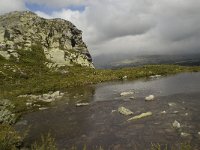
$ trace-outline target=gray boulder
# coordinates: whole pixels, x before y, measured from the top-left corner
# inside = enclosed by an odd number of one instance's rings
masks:
[[[132,111],[124,107],[119,107],[118,110],[119,113],[125,115],[125,116],[132,115],[134,113]]]
[[[9,109],[16,107],[8,100],[6,99],[1,99],[0,102],[0,123],[8,123],[10,124],[15,123],[16,119],[15,113],[14,115]]]
[[[175,120],[172,125],[173,125],[174,128],[179,129],[181,127],[180,123],[176,120]]]

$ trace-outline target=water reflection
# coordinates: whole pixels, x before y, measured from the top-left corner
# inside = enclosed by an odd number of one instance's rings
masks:
[[[124,91],[135,91],[135,97],[144,97],[148,95],[153,94],[157,96],[163,96],[172,95],[180,93],[184,93],[199,92],[200,86],[200,73],[193,73],[187,74],[189,73],[184,73],[175,76],[171,76],[166,78],[161,78],[158,80],[148,80],[150,79],[144,80],[135,81],[131,82],[129,81],[109,83],[105,83],[97,85],[96,88],[94,98],[95,101],[113,100],[114,97],[118,97],[120,100],[120,96],[119,93],[123,92]]]

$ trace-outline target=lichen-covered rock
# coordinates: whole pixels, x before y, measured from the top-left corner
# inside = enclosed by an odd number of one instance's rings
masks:
[[[147,117],[152,115],[152,112],[145,112],[147,113],[143,113],[141,114],[128,119],[127,121],[130,121],[139,119]]]
[[[119,107],[118,110],[119,113],[126,116],[131,115],[134,113],[130,110],[124,107]]]
[[[168,103],[168,106],[173,107],[177,106],[176,105],[176,104],[177,103],[172,102]]]
[[[189,133],[181,132],[181,137],[187,137],[191,135]]]
[[[13,114],[10,110],[6,109],[2,109],[4,110],[0,110],[0,123],[7,123],[11,124],[15,123],[16,119],[15,114]]]
[[[9,100],[5,99],[0,99],[0,123],[8,123],[10,124],[15,123],[16,119],[15,113],[14,115],[9,109],[12,108],[14,108],[14,106]]]
[[[120,93],[120,96],[126,96],[133,95],[135,93],[132,91],[127,91],[129,92],[124,92]]]
[[[50,62],[55,63],[57,67],[64,66],[73,66],[74,64],[78,64],[89,67],[93,68],[92,60],[87,48],[86,44],[82,41],[82,32],[75,27],[71,22],[61,19],[45,19],[38,16],[34,13],[28,11],[18,12],[16,11],[0,16],[0,55],[4,57],[4,58],[8,60],[14,58],[19,61],[20,57],[19,50],[24,50],[31,51],[32,45],[37,45],[39,44],[42,48],[46,57]]]
[[[177,129],[181,127],[180,123],[179,122],[175,120],[172,125],[173,127]]]
[[[89,103],[77,103],[76,106],[78,107],[83,106],[87,106],[91,104]]]
[[[51,102],[56,101],[54,100],[61,99],[63,96],[65,94],[59,91],[54,91],[56,92],[51,92],[40,95],[21,95],[17,97],[24,97],[29,99],[30,101],[25,104],[28,106],[28,107],[33,105],[32,101],[36,100],[36,101]]]

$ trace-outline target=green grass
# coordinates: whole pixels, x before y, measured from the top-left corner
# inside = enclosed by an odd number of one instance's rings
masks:
[[[35,142],[33,145],[32,143],[31,150],[58,150],[58,149],[56,145],[55,139],[49,134],[45,136],[42,136],[40,141],[39,142]],[[172,145],[166,145],[168,144],[163,145],[159,144],[153,144],[151,145],[149,150],[192,150],[192,148],[191,144],[186,142],[187,143],[184,143],[176,144],[176,146]],[[92,150],[106,150],[101,146],[94,146],[97,147]],[[85,150],[89,150],[89,149],[86,144],[80,149]],[[69,149],[72,150],[77,150],[79,149],[75,146],[73,146]],[[135,150],[137,149],[132,149]]]
[[[35,143],[31,145],[31,150],[58,150],[58,148],[56,146],[55,139],[53,138],[52,137],[50,134],[45,135],[47,136],[42,136],[40,141],[39,142],[35,142]]]
[[[70,67],[64,67],[60,69],[65,70],[69,73],[64,74],[57,72],[53,72],[39,61],[34,62],[30,63],[32,61],[27,61],[16,63],[3,60],[3,63],[0,63],[0,70],[3,74],[0,73],[0,99],[8,99],[12,101],[16,106],[15,111],[20,117],[20,114],[27,111],[27,109],[25,105],[26,99],[22,98],[18,98],[19,95],[30,94],[39,94],[46,93],[50,91],[64,90],[70,87],[76,87],[85,85],[94,84],[102,82],[111,81],[123,80],[123,76],[127,76],[128,80],[136,80],[136,79],[149,77],[149,76],[158,74],[163,76],[173,74],[184,72],[196,72],[200,71],[200,67],[188,67],[173,65],[151,65],[133,68],[127,68],[115,70],[108,70],[94,69],[83,67],[78,66]],[[5,69],[5,63],[7,67]],[[39,63],[40,65],[36,64]]]
[[[186,142],[187,143],[181,143],[177,145],[179,146],[176,146],[176,147],[172,145],[173,146],[170,146],[166,144],[167,145],[155,144],[155,143],[151,145],[151,149],[149,150],[192,150],[192,148],[191,144]]]
[[[21,145],[25,136],[26,136],[27,132],[25,132],[22,134],[21,134],[18,132],[11,126],[7,124],[0,124],[0,150],[17,150]]]
[[[139,78],[143,78],[158,74],[162,75],[166,75],[179,73],[184,72],[195,72],[200,71],[200,67],[186,67],[170,65],[156,65],[152,66],[148,66],[133,68],[127,68],[116,70],[99,70],[91,69],[83,67],[76,67],[66,68],[70,73],[64,74],[53,72],[47,71],[39,71],[38,69],[36,73],[34,68],[26,68],[26,73],[28,77],[24,78],[18,75],[11,73],[12,77],[10,79],[2,81],[0,88],[1,91],[3,91],[3,96],[9,96],[7,95],[17,96],[23,94],[34,94],[38,93],[38,94],[50,91],[60,90],[61,89],[65,89],[69,87],[73,87],[85,85],[90,84],[94,84],[102,82],[117,80],[122,80],[123,76],[127,76],[129,80],[134,80]]]
[[[135,80],[141,78],[145,78],[154,75],[158,74],[163,76],[185,72],[196,72],[200,71],[200,67],[191,67],[172,65],[149,65],[140,67],[132,68],[126,68],[114,70],[110,69],[106,70],[98,69],[93,69],[76,65],[72,67],[61,67],[60,70],[64,70],[68,73],[55,72],[45,66],[44,63],[49,61],[45,57],[44,53],[40,45],[33,45],[31,51],[25,50],[18,50],[20,57],[19,61],[14,58],[9,61],[0,56],[0,99],[8,99],[15,105],[14,109],[10,108],[10,109],[18,118],[23,113],[30,111],[26,105],[27,98],[18,98],[19,95],[30,94],[39,94],[46,93],[50,91],[64,90],[70,87],[77,87],[85,85],[94,84],[108,81],[112,81],[123,80],[123,77],[126,75],[128,80]],[[1,125],[0,128],[0,149],[7,150],[6,147],[13,149],[16,147],[16,143],[19,139],[20,136],[18,134],[11,126]],[[41,144],[36,143],[35,148],[40,150],[49,142],[53,145],[54,141],[52,139],[49,141],[43,138]],[[188,149],[180,149],[183,150],[190,150]]]

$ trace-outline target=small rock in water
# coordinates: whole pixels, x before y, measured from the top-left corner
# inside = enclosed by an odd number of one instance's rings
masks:
[[[162,111],[161,114],[166,114],[166,111]]]
[[[150,78],[155,79],[156,78],[160,78],[162,76],[160,75],[152,75],[154,76],[150,76]]]
[[[113,113],[117,111],[118,110],[112,110],[111,113]]]
[[[190,134],[189,133],[181,132],[181,136],[184,137],[190,136]]]
[[[185,116],[188,116],[190,114],[186,113],[185,112]]]
[[[134,100],[136,98],[134,97],[130,97],[131,100]]]
[[[175,114],[179,113],[179,111],[173,111],[173,114]]]
[[[123,92],[119,95],[121,96],[125,96],[132,95],[135,93],[131,91],[128,92]]]
[[[124,107],[119,107],[118,110],[118,112],[126,116],[131,115],[134,113],[128,109]]]
[[[88,103],[77,103],[76,105],[77,107],[84,106],[88,106],[90,104]]]
[[[176,103],[171,102],[167,104],[169,105],[168,106],[172,107],[176,106]]]
[[[48,109],[48,107],[40,107],[39,110],[44,110]]]
[[[173,125],[173,127],[178,129],[178,128],[182,127],[181,126],[179,122],[175,120],[172,125]]]
[[[125,76],[121,79],[125,80],[129,77]]]
[[[157,125],[161,124],[158,122],[153,123],[156,125]]]
[[[154,95],[150,95],[146,97],[145,98],[146,101],[151,101],[155,99],[155,96]]]
[[[200,132],[198,132],[199,137],[200,136]]]
[[[143,113],[141,114],[128,119],[127,121],[130,121],[139,119],[149,116],[153,115],[152,114],[152,112],[145,112],[147,113]]]

